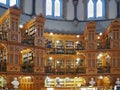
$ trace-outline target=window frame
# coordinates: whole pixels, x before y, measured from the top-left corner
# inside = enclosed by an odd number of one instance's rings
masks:
[[[45,1],[44,8],[45,6],[44,10],[45,8],[45,10],[44,14],[46,18],[55,19],[63,19],[63,5],[63,0],[59,0],[60,2],[60,6],[61,8],[62,7],[61,9],[60,7],[60,12],[60,16],[55,16],[55,12],[54,14],[55,10],[55,0],[51,0],[52,2],[52,15],[46,15],[46,5],[46,0]]]
[[[101,0],[102,2],[102,17],[97,17],[97,1],[99,0],[92,0],[94,5],[94,14],[93,15],[95,16],[91,17],[88,18],[88,4],[90,0],[87,0],[86,7],[86,17],[87,15],[86,19],[89,20],[93,19],[96,20],[104,19],[105,17],[105,0]]]
[[[6,0],[6,4],[5,4],[1,2],[0,1],[0,6],[7,8],[12,7],[11,5],[10,7],[10,0]],[[16,0],[16,6],[19,7],[20,7],[20,0]],[[14,6],[14,5],[13,4],[13,6]]]

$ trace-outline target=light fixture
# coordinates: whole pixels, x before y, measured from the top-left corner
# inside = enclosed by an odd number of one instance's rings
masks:
[[[81,59],[79,58],[75,59],[78,61]]]
[[[23,25],[21,24],[18,26],[21,28],[23,28]]]
[[[77,35],[77,38],[79,38],[79,35]]]
[[[51,33],[50,31],[50,35],[53,35],[52,31]]]
[[[57,40],[56,43],[59,43],[61,41]]]
[[[96,37],[99,39],[100,39],[100,36]]]
[[[59,61],[56,62],[59,64]]]
[[[51,60],[54,58],[50,57],[48,58]]]
[[[102,34],[103,33],[99,33],[100,37]]]
[[[80,41],[76,41],[76,44],[80,43],[78,42]]]
[[[103,76],[99,76],[99,79],[103,79]]]

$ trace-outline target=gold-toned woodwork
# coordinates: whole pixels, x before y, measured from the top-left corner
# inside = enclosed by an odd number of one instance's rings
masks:
[[[80,85],[87,86],[91,85],[87,82],[89,82],[90,78],[94,78],[96,82],[95,86],[111,87],[109,86],[114,85],[115,85],[115,80],[113,79],[119,78],[120,74],[120,21],[116,20],[112,21],[108,27],[102,34],[96,33],[96,24],[93,20],[87,23],[83,34],[78,35],[74,34],[70,34],[54,33],[44,32],[44,29],[45,19],[41,14],[32,19],[24,24],[23,28],[19,28],[20,16],[20,10],[15,7],[12,7],[6,11],[0,18],[0,75],[4,75],[6,78],[7,83],[7,87],[11,88],[12,89],[11,81],[12,81],[14,77],[17,77],[20,82],[20,84],[19,88],[25,90],[38,90],[47,87],[45,81],[46,77],[55,78],[62,78],[63,82],[58,86],[57,85],[55,80],[54,83],[50,83],[52,88],[53,87],[57,87],[61,88],[64,84],[64,88],[69,87],[74,88],[82,86]],[[63,80],[63,78],[75,78],[76,77],[81,77],[85,83],[81,84],[81,82],[66,83],[65,79]],[[15,26],[13,25],[15,22]]]

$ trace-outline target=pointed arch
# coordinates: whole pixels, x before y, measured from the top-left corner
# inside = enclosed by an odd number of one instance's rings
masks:
[[[52,18],[61,19],[62,18],[63,4],[63,0],[46,0],[45,5],[45,14],[47,18]]]
[[[97,8],[96,12],[97,10],[96,15],[96,17],[101,17],[102,15],[102,9],[103,11],[102,7],[103,9],[102,5],[102,1],[100,0],[98,0],[97,3],[96,8]]]
[[[87,19],[101,19],[105,17],[105,0],[87,0]]]
[[[55,0],[55,16],[60,16],[60,1],[59,0]]]
[[[88,18],[93,17],[94,17],[94,5],[92,0],[89,0],[88,5]]]
[[[46,17],[48,15],[52,15],[52,0],[46,0]]]

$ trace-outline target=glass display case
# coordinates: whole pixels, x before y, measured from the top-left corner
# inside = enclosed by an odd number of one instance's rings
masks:
[[[62,78],[58,77],[54,78],[46,77],[45,82],[45,87],[80,87],[81,85],[85,85],[86,82],[84,78],[80,77],[68,78],[70,77]]]

